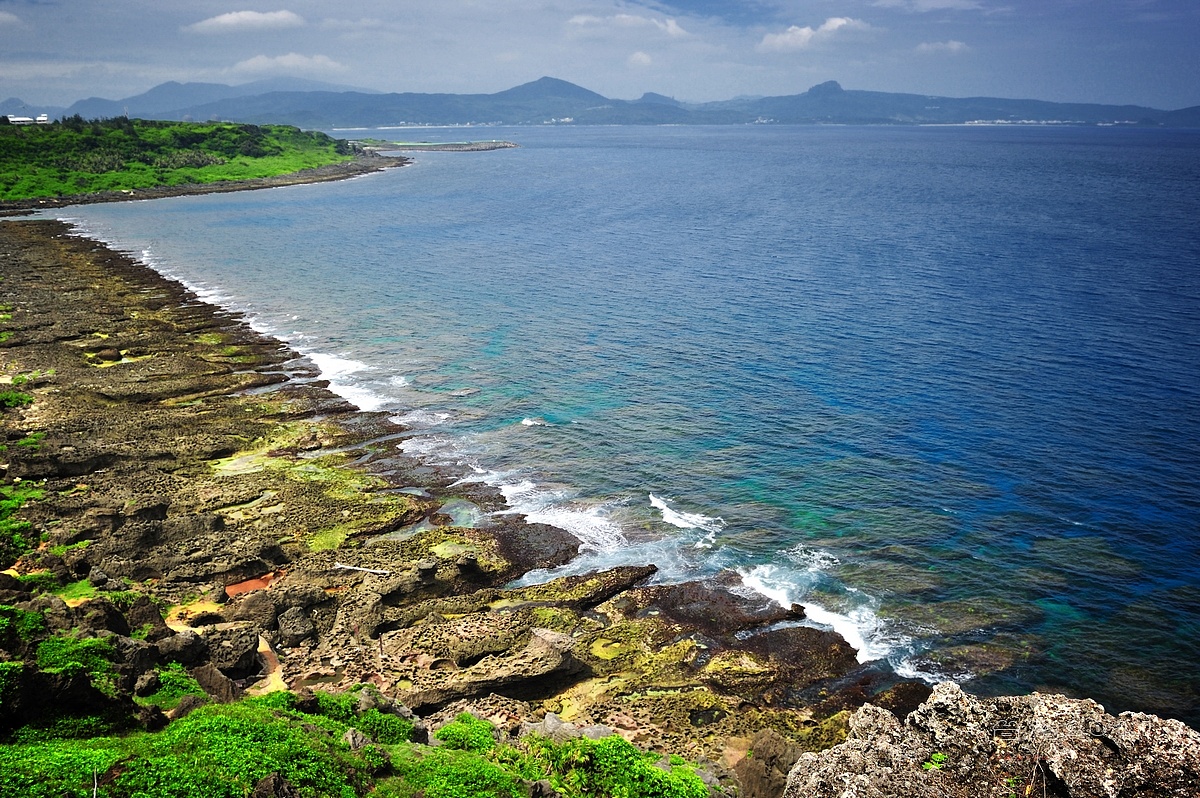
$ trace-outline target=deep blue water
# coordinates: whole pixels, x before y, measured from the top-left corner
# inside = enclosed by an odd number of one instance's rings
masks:
[[[574,530],[590,547],[575,570],[620,562],[658,562],[666,580],[737,567],[748,585],[781,601],[802,601],[814,621],[833,624],[869,659],[907,674],[958,677],[979,691],[1063,690],[1200,724],[1200,410],[1200,133],[1132,128],[489,128],[483,136],[514,139],[522,148],[485,153],[423,153],[414,166],[344,183],[69,209],[88,232],[132,251],[311,354],[343,393],[366,408],[387,408],[420,431],[404,447],[502,486],[514,508]],[[457,141],[463,130],[396,131],[397,135]]]

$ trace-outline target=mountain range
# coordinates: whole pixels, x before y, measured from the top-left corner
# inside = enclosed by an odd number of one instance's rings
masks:
[[[843,89],[835,80],[819,84],[800,94],[690,104],[651,92],[634,101],[612,99],[564,80],[546,77],[504,91],[486,94],[384,93],[295,79],[281,79],[234,86],[205,83],[164,83],[140,95],[117,100],[89,98],[64,109],[34,108],[14,98],[0,103],[0,112],[25,115],[46,112],[52,117],[78,114],[86,118],[126,115],[152,119],[195,120],[215,119],[253,123],[278,123],[318,129],[414,125],[641,124],[962,124],[971,122],[1026,124],[1129,124],[1178,127],[1200,127],[1200,106],[1170,111],[1139,106],[1068,103],[1000,98],[956,98]]]

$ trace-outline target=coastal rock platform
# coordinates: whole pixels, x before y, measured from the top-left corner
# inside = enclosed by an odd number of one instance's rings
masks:
[[[532,570],[563,565],[577,554],[580,543],[565,531],[504,513],[499,492],[401,454],[397,445],[410,433],[381,413],[362,413],[331,392],[311,363],[142,265],[52,221],[0,221],[1,381],[31,400],[3,410],[5,484],[37,485],[42,496],[19,510],[42,541],[0,577],[0,603],[45,618],[44,630],[0,639],[0,659],[25,665],[6,695],[0,734],[75,713],[121,715],[152,729],[166,719],[132,702],[136,690],[148,691],[156,667],[179,662],[217,702],[280,688],[336,690],[367,682],[427,718],[466,707],[512,731],[547,722],[611,729],[640,746],[709,762],[729,779],[745,776],[743,795],[777,795],[795,757],[843,740],[851,711],[870,700],[903,716],[927,696],[928,688],[858,664],[853,650],[837,634],[801,625],[803,610],[748,597],[736,573],[679,585],[656,584],[654,564],[555,579],[544,584],[513,588],[513,580]],[[34,655],[41,639],[67,631],[109,641],[116,652],[116,693],[100,694],[78,678],[47,684]],[[482,508],[484,518],[472,527],[456,526],[446,504],[464,500]]]

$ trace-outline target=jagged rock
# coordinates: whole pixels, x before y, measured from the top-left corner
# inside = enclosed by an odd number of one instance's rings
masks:
[[[540,780],[530,783],[530,798],[561,798],[561,794],[556,791],[551,783],[547,780]]]
[[[258,630],[248,627],[236,627],[227,629],[213,629],[206,632],[205,637],[208,644],[210,659],[215,666],[232,679],[244,679],[256,674],[262,669],[258,652],[259,642]]]
[[[547,737],[558,743],[574,738],[583,737],[593,740],[597,740],[611,736],[615,733],[613,729],[605,725],[599,724],[594,724],[581,727],[573,723],[563,721],[559,716],[552,712],[547,712],[544,718],[538,722],[525,722],[521,728],[521,735],[533,733]]]
[[[713,639],[727,639],[739,631],[787,620],[798,620],[804,617],[804,610],[797,605],[787,610],[764,596],[748,596],[731,590],[741,585],[741,577],[735,572],[723,572],[718,578],[642,588],[634,595],[643,612],[656,611],[682,626],[696,630]]]
[[[153,672],[141,674],[136,681],[133,692],[135,696],[144,697],[153,694],[159,689],[160,684],[160,680],[157,673]]]
[[[172,721],[177,720],[188,715],[191,711],[208,703],[208,699],[191,694],[182,697],[180,701],[174,709],[167,713],[167,717]]]
[[[94,632],[110,632],[118,635],[127,636],[131,633],[126,617],[118,608],[105,598],[99,597],[83,603],[76,610],[77,623],[80,628]]]
[[[178,662],[186,667],[197,663],[207,657],[208,645],[204,638],[193,630],[187,629],[157,641],[156,646],[162,660],[168,662]]]
[[[963,796],[1007,798],[1011,795],[1052,794],[1061,798],[1189,798],[1200,795],[1200,734],[1177,721],[1128,712],[1114,718],[1093,701],[1039,694],[983,699],[965,693],[954,683],[943,683],[903,724],[889,711],[867,704],[851,717],[849,739],[822,754],[803,754],[791,772],[783,798],[939,798]]]
[[[157,706],[139,706],[137,710],[136,717],[138,723],[144,731],[153,732],[158,731],[166,727],[170,721],[166,714]]]
[[[147,596],[141,596],[124,612],[129,628],[134,631],[141,631],[143,639],[153,643],[174,634],[165,623],[160,608]]]
[[[298,606],[293,606],[282,613],[277,617],[278,635],[278,641],[281,646],[290,648],[298,645],[305,640],[313,637],[316,633],[316,628],[302,609]]]
[[[60,597],[50,594],[43,593],[28,601],[16,606],[26,611],[40,613],[44,619],[47,632],[68,631],[76,626],[76,617],[74,612]]]
[[[283,776],[278,773],[273,773],[257,782],[252,793],[249,798],[301,798],[300,792]]]
[[[771,728],[755,733],[751,741],[748,754],[734,765],[734,771],[742,788],[740,798],[776,798],[781,795],[787,782],[789,771],[803,752],[800,747]]]
[[[229,703],[241,697],[242,692],[231,679],[227,676],[213,663],[206,663],[191,670],[190,674],[197,682],[207,695],[219,703]]]
[[[242,595],[228,604],[222,614],[228,621],[248,621],[260,630],[269,630],[275,627],[277,611],[275,603],[269,592],[264,590],[259,590]]]
[[[87,580],[93,587],[102,588],[110,582],[109,576],[105,572],[98,568],[92,568],[88,573]]]
[[[345,742],[352,751],[358,751],[373,743],[371,739],[361,732],[354,728],[349,728],[342,737],[342,741]]]
[[[499,692],[507,694],[544,693],[554,688],[555,679],[577,673],[583,666],[570,655],[575,641],[568,635],[544,629],[533,629],[528,642],[522,650],[503,656],[486,656],[478,662],[460,670],[423,672],[444,674],[436,679],[424,678],[418,673],[413,688],[399,694],[404,703],[417,710],[427,707],[437,707],[461,698]]]

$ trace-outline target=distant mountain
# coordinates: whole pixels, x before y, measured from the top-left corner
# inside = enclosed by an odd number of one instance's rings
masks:
[[[801,94],[771,97],[749,97],[688,105],[660,94],[646,93],[636,101],[614,100],[564,80],[546,77],[493,94],[375,93],[346,87],[292,80],[263,81],[235,87],[198,83],[168,83],[124,100],[85,99],[66,110],[90,118],[123,114],[162,119],[219,119],[255,123],[285,123],[307,128],[383,127],[404,125],[531,124],[961,124],[968,123],[1049,124],[1131,124],[1165,126],[1200,126],[1200,107],[1168,111],[1139,106],[1061,103],[997,98],[950,98],[925,95],[846,90],[835,81],[822,83]]]
[[[170,114],[178,110],[228,99],[256,96],[277,91],[310,92],[315,91],[341,92],[350,91],[368,92],[362,89],[295,78],[275,78],[234,86],[210,83],[179,83],[173,81],[161,84],[141,94],[119,100],[90,98],[76,102],[65,111],[66,115],[78,114],[88,119],[126,115],[147,118],[176,118]]]
[[[639,99],[633,102],[639,103],[663,105],[678,107],[682,107],[683,104],[673,98],[652,92],[646,92]]]
[[[24,116],[34,118],[43,113],[53,118],[60,116],[66,110],[60,107],[31,105],[18,98],[13,97],[0,102],[0,116]]]

